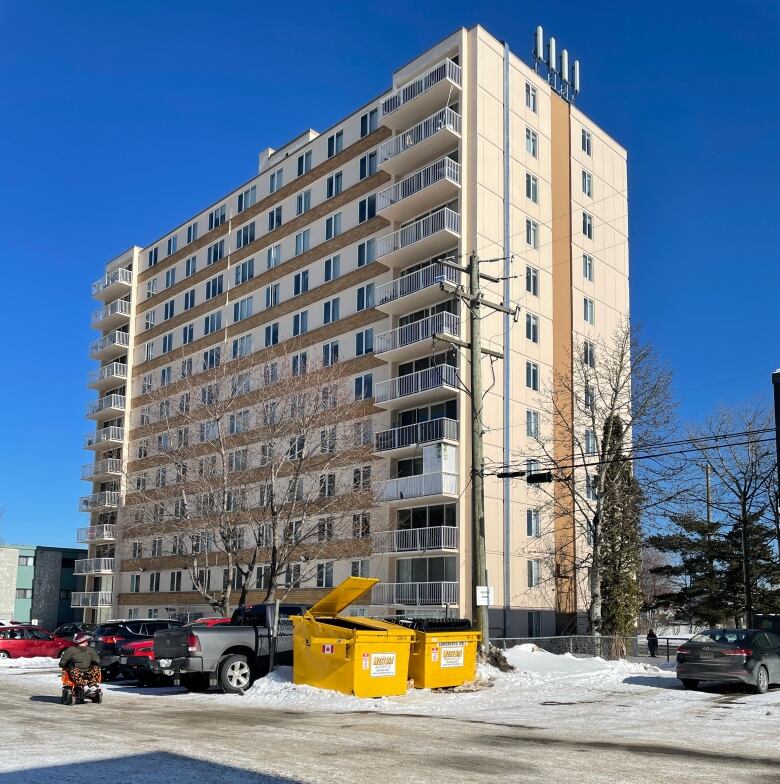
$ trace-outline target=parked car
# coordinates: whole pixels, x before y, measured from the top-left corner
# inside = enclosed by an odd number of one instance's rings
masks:
[[[196,626],[204,626],[208,627],[231,623],[232,618],[218,616],[218,617],[201,618],[192,622],[191,625]]]
[[[210,626],[196,625],[157,632],[154,637],[154,666],[159,667],[163,673],[172,675],[175,681],[191,691],[204,691],[213,686],[219,686],[225,693],[239,693],[249,687],[256,678],[266,673],[269,665],[270,644],[272,631],[268,624],[267,605],[259,604],[236,609],[229,624],[222,623]],[[306,608],[301,605],[280,605],[276,654],[276,662],[292,664],[292,625],[288,616],[302,614]]]
[[[780,635],[767,631],[751,629],[711,629],[697,634],[677,649],[676,673],[685,688],[696,689],[701,681],[728,682],[737,682],[749,685],[758,693],[764,694],[772,683],[780,683]]]
[[[16,624],[11,626],[0,627],[0,659],[27,657],[58,657],[63,650],[71,645],[71,641],[54,635],[40,627],[29,624]]]
[[[56,628],[54,634],[56,636],[72,640],[75,635],[81,633],[86,634],[91,636],[95,628],[95,624],[91,624],[78,622],[64,624]]]
[[[139,619],[117,619],[100,624],[93,630],[91,644],[100,657],[104,681],[116,678],[121,673],[119,647],[124,644],[135,641],[150,640],[157,631],[183,626],[181,622],[173,620]]]

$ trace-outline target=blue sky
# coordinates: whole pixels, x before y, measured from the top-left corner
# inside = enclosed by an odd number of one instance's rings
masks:
[[[773,92],[780,13],[777,2],[691,3],[559,2],[528,10],[518,2],[421,4],[411,2],[295,4],[295,18],[279,22],[267,4],[243,2],[0,3],[0,23],[6,32],[0,54],[2,125],[0,132],[0,226],[3,238],[2,312],[13,329],[0,344],[1,386],[0,539],[69,546],[86,517],[77,511],[77,499],[89,489],[78,477],[89,455],[80,448],[89,424],[81,414],[92,394],[87,387],[91,284],[106,261],[133,244],[144,245],[254,174],[259,149],[280,145],[309,126],[323,129],[390,84],[391,71],[458,27],[480,23],[525,58],[537,23],[583,62],[580,107],[629,149],[632,314],[674,369],[684,417],[698,419],[715,405],[769,396],[769,371],[780,364],[777,306],[780,276],[775,233],[777,184],[780,179],[780,108]]]

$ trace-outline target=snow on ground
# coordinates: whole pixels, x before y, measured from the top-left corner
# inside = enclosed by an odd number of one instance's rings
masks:
[[[46,657],[23,657],[21,658],[14,658],[0,659],[0,671],[11,670],[36,670],[58,668],[59,659]]]

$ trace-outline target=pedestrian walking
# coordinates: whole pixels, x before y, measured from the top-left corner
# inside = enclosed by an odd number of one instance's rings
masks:
[[[658,647],[658,638],[656,634],[653,629],[650,629],[647,634],[647,641],[649,653],[651,657],[655,658]]]

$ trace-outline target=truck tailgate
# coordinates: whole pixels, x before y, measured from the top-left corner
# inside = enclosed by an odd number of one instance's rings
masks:
[[[157,632],[154,637],[154,659],[187,657],[189,655],[188,646],[188,637],[190,630],[185,627],[179,627]]]

